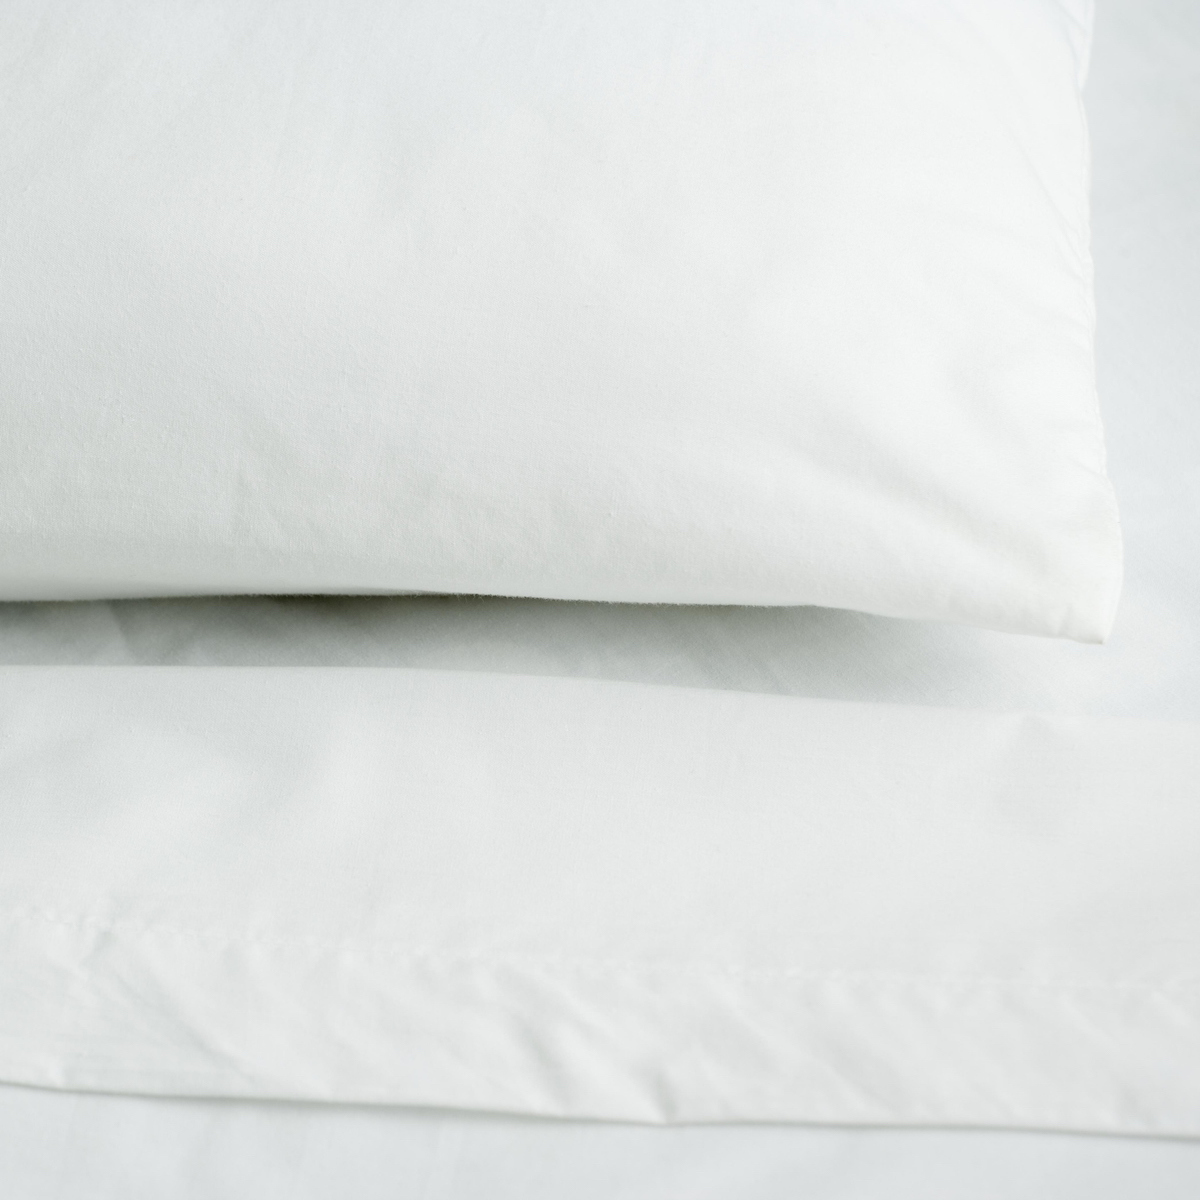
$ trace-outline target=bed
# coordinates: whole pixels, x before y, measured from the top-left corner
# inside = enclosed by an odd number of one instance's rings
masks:
[[[1192,524],[1200,505],[1200,342],[1200,18],[1186,1],[1100,3],[1088,88],[1100,394],[1126,541],[1126,584],[1117,626],[1104,647],[816,607],[667,606],[441,596],[232,598],[10,603],[0,609],[0,685],[11,794],[38,798],[9,817],[10,879],[52,949],[30,970],[11,932],[0,1094],[0,1175],[10,1196],[942,1196],[1192,1196],[1200,1187],[1200,1020],[1196,1006],[1200,898],[1200,558]],[[107,870],[138,887],[88,924],[38,900],[37,867],[58,895],[83,894]],[[189,959],[184,936],[261,909],[275,915],[253,934],[265,957],[219,940]],[[443,788],[437,819],[415,826],[386,809],[398,778]],[[427,1065],[418,1060],[434,1014],[479,1008],[482,994],[497,1020],[451,1026]],[[344,937],[372,921],[377,945],[434,943],[403,968]],[[390,878],[407,880],[442,924],[427,927],[385,901]],[[390,1003],[421,1033],[394,1065],[378,1012]],[[771,978],[770,945],[803,946],[785,978]],[[698,993],[714,1055],[686,1041]],[[755,1040],[721,1014],[754,1011]],[[480,973],[479,945],[506,969]],[[606,1029],[614,1004],[637,1019]],[[411,723],[408,740],[395,741],[395,712]]]

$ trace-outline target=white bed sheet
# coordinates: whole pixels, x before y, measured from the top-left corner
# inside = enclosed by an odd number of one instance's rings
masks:
[[[919,1130],[854,1130],[776,1126],[706,1127],[636,1127],[365,1108],[163,1100],[40,1092],[0,1089],[4,1195],[15,1200],[410,1200],[1057,1200],[1193,1200],[1200,1191],[1200,1147],[1190,1142],[1027,1133]]]
[[[1112,644],[1096,648],[818,610],[659,609],[468,599],[254,599],[8,606],[0,617],[0,661],[17,663],[165,663],[399,665],[577,675],[834,698],[1110,715],[1196,719],[1200,714],[1200,559],[1194,521],[1200,510],[1200,146],[1200,8],[1189,0],[1100,0],[1089,103],[1095,150],[1094,223],[1097,271],[1101,392],[1127,537],[1127,591]],[[1014,1196],[1178,1196],[1200,1194],[1200,1144],[1042,1134],[741,1128],[647,1129],[377,1110],[81,1096],[0,1088],[0,1172],[13,1196],[423,1195],[428,1197],[579,1196]]]

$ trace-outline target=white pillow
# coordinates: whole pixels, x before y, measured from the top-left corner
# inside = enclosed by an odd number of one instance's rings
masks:
[[[1119,590],[1120,548],[1094,388],[1085,128],[1080,97],[1091,13],[1083,0],[414,0],[182,3],[38,0],[0,9],[0,322],[0,595],[13,599],[213,592],[476,592],[632,601],[828,605],[1093,640],[1107,635]]]

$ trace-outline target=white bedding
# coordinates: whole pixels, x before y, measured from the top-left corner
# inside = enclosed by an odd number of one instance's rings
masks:
[[[1120,588],[1120,538],[1096,404],[1085,124],[1078,91],[1086,70],[1090,0],[896,0],[840,6],[817,0],[505,0],[406,0],[405,4],[211,0],[201,9],[163,10],[158,0],[44,1],[0,8],[0,73],[6,77],[0,136],[1,289],[0,597],[31,600],[231,593],[472,593],[620,601],[822,605],[1100,641],[1110,629]]]
[[[1200,1145],[1194,1142],[990,1131],[853,1130],[792,1126],[654,1127],[566,1122],[367,1108],[142,1099],[0,1088],[0,1127],[6,1195],[20,1200],[393,1200],[835,1200],[1193,1200],[1200,1188]]]
[[[854,700],[1196,721],[1200,716],[1200,556],[1195,552],[1194,515],[1200,508],[1200,349],[1191,333],[1200,303],[1200,175],[1193,148],[1200,133],[1200,21],[1190,3],[1101,3],[1089,104],[1095,143],[1095,210],[1101,393],[1111,440],[1111,468],[1128,528],[1128,590],[1111,646],[1099,649],[821,611],[674,610],[475,600],[251,600],[12,607],[4,614],[0,642],[8,662],[404,665],[605,677]],[[484,1195],[681,1195],[816,1196],[989,1195],[1191,1195],[1200,1189],[1200,1148],[1196,1144],[1065,1137],[1052,1134],[825,1131],[797,1128],[630,1129],[373,1111],[72,1096],[8,1087],[0,1112],[0,1161],[28,1195],[301,1195],[370,1194]]]
[[[1199,722],[1112,720],[849,703],[469,671],[0,668],[0,962],[0,1079],[117,1092],[396,1103],[553,1116],[657,1121],[764,1120],[1011,1127],[1200,1136],[1200,988],[1193,943],[1200,921]]]

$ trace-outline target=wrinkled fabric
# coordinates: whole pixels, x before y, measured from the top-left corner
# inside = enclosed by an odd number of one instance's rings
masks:
[[[1120,541],[1095,393],[1085,127],[1079,93],[1088,39],[1087,5],[1050,0],[882,0],[838,6],[819,0],[627,0],[221,3],[195,7],[40,0],[1,11],[0,329],[0,597],[38,599],[205,593],[440,592],[608,601],[818,605],[1098,641],[1110,631],[1121,581]]]
[[[1200,507],[1195,389],[1200,353],[1194,330],[1200,298],[1200,178],[1193,149],[1199,138],[1200,12],[1190,0],[1107,0],[1101,8],[1087,105],[1094,139],[1100,390],[1110,437],[1110,464],[1130,537],[1129,582],[1113,638],[1104,649],[828,611],[683,610],[502,601],[238,600],[0,607],[0,648],[4,661],[279,665],[389,665],[568,674],[896,702],[1200,719],[1200,671],[1194,514]],[[723,1125],[635,1127],[377,1107],[123,1097],[0,1085],[0,1178],[23,1199],[201,1200],[282,1194],[306,1200],[415,1194],[434,1200],[497,1200],[563,1197],[793,1200],[798,1194],[820,1200],[1021,1200],[1040,1194],[1068,1200],[1188,1199],[1200,1193],[1200,1141],[1086,1137],[1037,1132]]]
[[[974,713],[462,672],[12,668],[0,671],[0,881],[0,1079],[108,1091],[390,1103],[644,1121],[786,1120],[870,1124],[953,1124],[1200,1135],[1200,1008],[1195,937],[1200,924],[1200,725]]]

